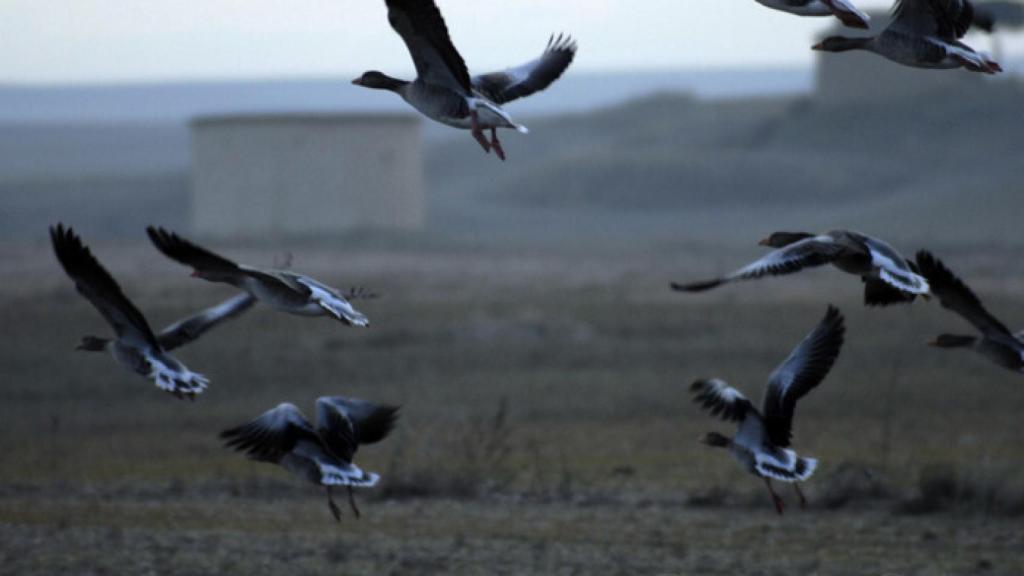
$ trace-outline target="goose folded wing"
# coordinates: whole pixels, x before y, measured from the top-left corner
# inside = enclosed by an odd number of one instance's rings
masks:
[[[922,250],[916,254],[917,266],[928,281],[932,292],[939,300],[942,306],[957,313],[982,332],[988,334],[995,334],[1012,335],[1009,329],[986,310],[980,300],[970,288],[937,258],[927,251]]]
[[[781,365],[776,368],[770,376],[763,403],[762,409],[769,438],[775,446],[786,447],[790,444],[793,415],[797,401],[821,383],[835,362],[843,343],[845,330],[843,317],[839,310],[830,306],[822,321],[791,353]]]
[[[197,270],[214,270],[224,272],[230,272],[240,269],[237,264],[191,242],[182,238],[175,233],[166,230],[162,228],[150,226],[147,230],[147,234],[156,248],[168,257],[180,263],[191,267]]]
[[[124,294],[120,287],[110,274],[98,261],[71,228],[58,224],[50,229],[51,239],[57,259],[74,282],[79,293],[93,304],[113,328],[119,339],[123,339],[141,346],[158,347],[156,339],[144,316]]]
[[[727,421],[742,422],[753,407],[749,400],[739,391],[720,379],[714,378],[695,381],[690,388],[695,403],[699,404],[713,416],[719,417]]]
[[[316,400],[317,426],[317,431],[332,454],[347,462],[351,462],[358,449],[358,444],[353,423],[341,407],[329,398],[321,397]]]
[[[974,10],[970,0],[898,0],[894,9],[894,16],[890,27],[894,30],[918,36],[932,36],[949,41],[955,40],[965,35],[974,20]]]
[[[870,16],[859,9],[851,2],[847,0],[821,0],[845,25],[857,28],[868,29],[870,26]]]
[[[199,313],[171,324],[160,332],[157,336],[158,341],[164,350],[172,350],[195,340],[210,329],[227,320],[237,316],[249,309],[257,301],[253,296],[243,293],[230,298],[219,304],[206,309]]]
[[[445,87],[468,96],[471,91],[471,81],[466,64],[452,42],[444,20],[433,0],[387,0],[389,24],[403,38],[417,71],[418,79],[428,84]]]
[[[472,84],[474,89],[488,99],[499,105],[543,90],[560,77],[573,61],[576,51],[576,43],[571,37],[559,35],[558,37],[551,37],[545,50],[541,56],[525,64],[502,71],[472,77]]]
[[[319,444],[321,440],[305,417],[297,407],[289,403],[283,403],[244,425],[222,431],[220,437],[225,440],[225,446],[245,452],[251,459],[268,462],[277,462],[292,450],[299,441],[306,440]]]
[[[876,238],[864,236],[860,239],[870,254],[872,265],[879,268],[879,279],[889,285],[902,291],[914,294],[926,294],[930,290],[925,278],[921,277],[915,265],[886,243]]]
[[[673,283],[672,288],[678,291],[697,292],[707,290],[729,282],[760,278],[764,276],[774,276],[790,274],[811,267],[821,266],[833,262],[842,252],[844,248],[827,236],[818,236],[800,240],[789,245],[772,251],[756,261],[725,276],[715,279],[685,284]]]

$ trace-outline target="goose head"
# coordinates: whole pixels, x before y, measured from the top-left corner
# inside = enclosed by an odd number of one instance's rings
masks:
[[[710,432],[699,438],[700,442],[708,446],[723,448],[730,446],[732,443],[732,439],[716,432]]]
[[[865,49],[872,39],[871,37],[855,38],[840,36],[832,36],[826,38],[812,46],[812,50],[832,52],[843,52],[858,49]]]
[[[929,345],[942,348],[960,348],[972,346],[976,342],[976,337],[972,336],[945,334],[941,334],[936,338],[927,344]]]
[[[190,274],[191,277],[201,279],[212,282],[221,282],[230,283],[237,278],[237,274],[233,271],[228,272],[217,269],[201,269],[195,268]]]
[[[780,248],[813,236],[812,234],[800,232],[796,233],[792,232],[775,232],[768,237],[759,241],[759,245],[775,248]]]
[[[367,71],[360,77],[353,80],[351,84],[368,88],[395,91],[404,86],[407,82],[388,76],[378,71]]]
[[[85,351],[92,351],[96,352],[105,350],[110,341],[109,339],[95,336],[84,336],[80,344],[76,348],[76,350]]]

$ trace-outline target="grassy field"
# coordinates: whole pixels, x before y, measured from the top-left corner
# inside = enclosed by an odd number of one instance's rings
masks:
[[[1022,379],[964,353],[930,349],[923,343],[940,331],[970,332],[963,322],[930,302],[881,311],[860,306],[860,282],[831,270],[725,288],[707,295],[685,296],[668,292],[667,282],[722,271],[757,250],[705,257],[699,246],[680,246],[609,254],[295,245],[295,268],[341,286],[364,283],[384,296],[359,305],[373,323],[367,331],[257,309],[179,353],[188,366],[211,376],[211,388],[193,403],[179,401],[114,365],[110,358],[72,351],[81,335],[109,330],[60,272],[45,244],[0,246],[0,321],[7,334],[0,355],[4,399],[0,410],[0,574],[703,574],[1024,574],[1024,486],[1020,417],[1024,407]],[[817,475],[804,486],[811,506],[801,511],[787,489],[788,514],[777,518],[761,483],[695,439],[706,430],[732,431],[691,404],[686,387],[698,377],[722,376],[758,400],[766,376],[832,303],[847,315],[848,342],[826,382],[799,405],[794,447],[822,461]],[[364,517],[334,524],[321,491],[272,466],[255,464],[221,447],[217,433],[285,400],[310,413],[316,395],[344,394],[403,405],[400,423],[390,439],[359,452],[359,464],[384,476],[379,487],[359,493]],[[140,245],[97,244],[95,250],[156,327],[230,294],[229,290],[186,277],[187,271]],[[990,307],[1013,327],[1024,322],[1024,270],[993,267],[983,254],[957,253],[948,262],[982,292]],[[242,261],[269,265],[275,252],[237,245],[224,251]]]

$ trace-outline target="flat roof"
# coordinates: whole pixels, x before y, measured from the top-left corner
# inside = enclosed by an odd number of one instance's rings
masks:
[[[306,123],[315,124],[385,123],[415,124],[420,122],[420,115],[407,113],[363,112],[287,112],[275,113],[268,113],[248,113],[201,116],[192,119],[189,124],[193,127],[228,125],[275,124],[281,123],[296,124]]]

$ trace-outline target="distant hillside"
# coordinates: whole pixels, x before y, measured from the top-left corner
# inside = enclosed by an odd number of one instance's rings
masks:
[[[1020,167],[1024,133],[1024,84],[998,79],[958,93],[939,93],[920,99],[834,105],[805,96],[705,100],[691,95],[663,92],[612,107],[545,117],[520,116],[531,128],[530,135],[502,132],[509,162],[485,155],[467,133],[442,129],[425,143],[429,234],[444,241],[505,246],[579,245],[603,249],[713,242],[748,246],[753,236],[781,228],[818,229],[847,225],[913,244],[971,243],[1024,247],[1018,219],[1024,212],[1024,177]],[[36,235],[51,221],[73,215],[83,228],[108,237],[126,233],[126,218],[153,220],[188,229],[188,133],[176,123],[134,123],[115,125],[0,125],[0,239]]]
[[[189,167],[189,135],[186,126],[169,123],[133,123],[114,124],[40,124],[24,123],[0,125],[0,183],[24,180],[61,180],[102,176],[133,176],[174,172],[185,173]]]
[[[183,123],[198,115],[276,112],[323,112],[382,111],[405,109],[398,97],[352,86],[349,77],[328,79],[179,82],[132,84],[44,86],[0,85],[0,123],[109,123],[142,122]],[[515,115],[559,114],[570,110],[587,111],[660,90],[686,91],[705,97],[732,97],[744,95],[790,94],[810,91],[811,71],[805,68],[758,68],[675,70],[565,74],[550,90],[509,106]]]
[[[429,151],[430,184],[440,200],[454,206],[477,206],[482,213],[496,214],[504,206],[506,221],[517,227],[534,211],[569,213],[567,227],[613,230],[620,226],[671,235],[673,227],[699,237],[758,222],[748,216],[754,210],[766,222],[761,229],[794,223],[895,228],[898,234],[937,233],[960,217],[977,237],[1014,235],[1013,242],[1024,243],[1024,235],[991,228],[1010,225],[1007,214],[1024,214],[1024,172],[1020,171],[1024,136],[1024,84],[998,80],[971,92],[934,94],[926,100],[895,101],[838,107],[809,98],[702,101],[678,94],[654,96],[595,113],[533,122],[530,135],[507,134],[505,139],[510,161],[504,164],[483,156],[469,138],[453,137]],[[613,215],[616,225],[610,227],[595,212]]]

